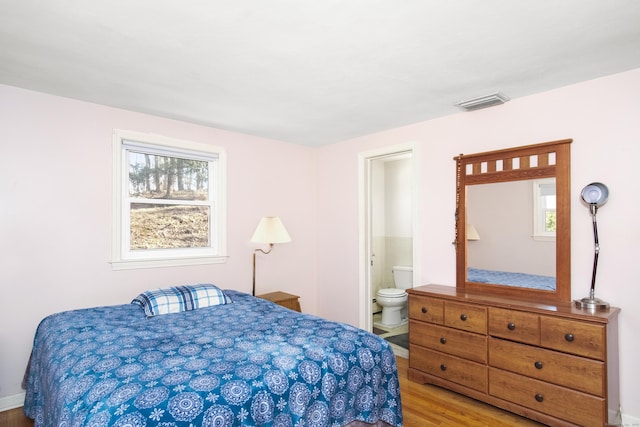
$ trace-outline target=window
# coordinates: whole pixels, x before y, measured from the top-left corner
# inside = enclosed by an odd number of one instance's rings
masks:
[[[555,239],[556,233],[556,191],[555,178],[549,178],[547,179],[539,179],[533,181],[533,204],[534,210],[533,214],[534,222],[534,228],[533,235],[534,239],[545,240]]]
[[[116,130],[114,134],[114,196],[112,265],[114,269],[120,269],[200,264],[226,261],[225,153],[218,147],[128,131]]]

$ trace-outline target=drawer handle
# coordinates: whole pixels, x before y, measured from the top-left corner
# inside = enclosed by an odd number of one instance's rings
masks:
[[[461,313],[460,318],[462,321],[466,321],[467,320],[467,316],[466,314],[462,314]]]
[[[543,363],[539,361],[536,361],[534,364],[535,368],[538,369],[542,369],[543,367]]]
[[[422,313],[425,314],[427,313],[428,309],[426,307],[422,307],[421,310]]]
[[[535,400],[540,403],[543,402],[544,398],[545,397],[541,394],[536,394],[535,396]]]
[[[440,339],[440,343],[442,344],[446,344],[447,341],[445,337],[441,337]]]
[[[510,322],[509,324],[508,322],[507,328],[511,331],[515,330],[516,326],[514,323]]]
[[[565,334],[565,340],[569,342],[573,342],[575,338],[573,334],[572,333],[569,333]]]
[[[441,371],[446,371],[447,367],[445,364],[441,364],[440,367]]]

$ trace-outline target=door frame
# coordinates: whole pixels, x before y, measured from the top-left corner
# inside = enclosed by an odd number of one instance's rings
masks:
[[[416,262],[417,234],[417,200],[419,177],[419,171],[417,165],[417,149],[415,143],[407,143],[393,146],[388,146],[374,150],[358,153],[359,172],[359,286],[358,300],[359,316],[359,327],[368,331],[372,331],[373,327],[371,280],[371,225],[371,162],[382,158],[411,153],[413,181],[412,186],[412,204],[413,208],[412,223],[413,267],[414,287],[419,274]]]

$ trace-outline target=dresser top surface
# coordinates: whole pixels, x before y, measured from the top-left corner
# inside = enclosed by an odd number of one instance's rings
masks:
[[[490,305],[496,307],[514,309],[545,314],[556,314],[564,317],[605,323],[618,316],[620,309],[616,307],[611,307],[606,311],[593,311],[580,309],[575,307],[572,302],[551,304],[547,303],[543,303],[492,294],[485,294],[478,292],[466,291],[453,286],[449,286],[430,284],[406,290],[411,295],[436,297],[449,300],[467,302]]]

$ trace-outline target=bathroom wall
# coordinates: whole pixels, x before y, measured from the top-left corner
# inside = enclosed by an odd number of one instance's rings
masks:
[[[412,266],[413,262],[413,220],[412,215],[413,209],[412,194],[412,162],[410,157],[403,156],[402,158],[382,159],[372,162],[372,241],[374,257],[374,264],[372,274],[372,294],[374,298],[380,288],[394,287],[392,271],[394,265]],[[374,303],[372,313],[378,312],[382,309]]]
[[[384,267],[383,283],[384,287],[393,287],[392,267],[396,265],[413,266],[413,235],[412,164],[411,157],[396,160],[385,162],[385,179],[386,197],[385,212],[386,226],[385,241],[386,253]]]

